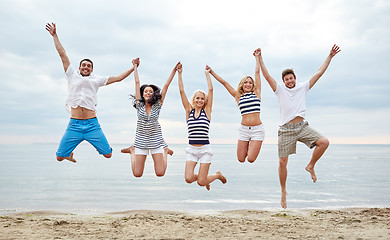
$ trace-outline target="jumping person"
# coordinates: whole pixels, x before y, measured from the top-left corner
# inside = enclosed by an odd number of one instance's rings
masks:
[[[60,56],[66,76],[68,87],[68,96],[66,102],[66,109],[71,114],[71,118],[65,133],[62,138],[58,149],[56,153],[57,160],[61,161],[65,159],[75,163],[76,161],[73,157],[73,151],[84,139],[92,144],[100,154],[107,158],[112,157],[112,150],[101,128],[96,116],[97,96],[98,88],[104,86],[121,81],[131,74],[134,68],[125,71],[117,76],[98,76],[93,74],[93,62],[89,59],[85,59],[81,60],[78,72],[70,63],[70,61],[60,41],[56,32],[56,26],[53,22],[46,25],[46,30],[52,35],[55,46]]]
[[[131,164],[133,175],[140,178],[143,174],[145,163],[147,156],[150,153],[153,159],[155,172],[156,176],[160,177],[164,176],[167,166],[167,154],[172,155],[173,151],[167,145],[162,136],[161,126],[158,121],[161,108],[169,86],[175,76],[177,64],[173,69],[161,91],[159,87],[149,84],[145,84],[140,87],[140,82],[138,72],[139,59],[134,59],[133,63],[135,83],[135,101],[134,106],[137,110],[137,116],[138,116],[135,140],[134,145],[121,150],[122,153],[131,153]]]
[[[197,181],[199,186],[205,186],[210,191],[210,183],[217,179],[219,179],[224,185],[227,181],[220,171],[217,171],[216,174],[209,175],[209,170],[211,163],[213,153],[210,146],[209,135],[209,128],[211,117],[213,98],[213,88],[209,69],[205,71],[208,87],[208,94],[201,90],[195,91],[190,101],[188,101],[184,88],[182,77],[182,64],[177,65],[179,91],[186,114],[186,119],[188,130],[189,147],[185,149],[187,159],[185,169],[185,179],[188,184]],[[193,173],[198,162],[200,163],[198,174]]]
[[[311,160],[305,168],[310,174],[314,183],[317,179],[314,169],[316,163],[327,149],[329,144],[329,140],[318,132],[309,126],[305,118],[306,107],[305,106],[307,92],[311,89],[327,69],[333,57],[340,52],[340,48],[336,45],[334,45],[325,61],[314,75],[308,80],[302,83],[296,83],[296,75],[292,69],[287,69],[282,72],[282,76],[283,84],[279,84],[271,77],[266,68],[261,55],[261,50],[258,48],[261,69],[265,78],[278,98],[280,105],[280,126],[278,132],[279,175],[281,190],[281,206],[287,209],[287,202],[286,198],[287,194],[286,188],[288,155],[296,153],[296,145],[297,141],[303,142],[310,148],[314,148]]]
[[[226,81],[207,65],[206,67],[215,78],[215,79],[219,81],[235,99],[241,112],[242,117],[241,121],[241,125],[239,129],[239,136],[237,146],[237,157],[238,161],[243,162],[247,161],[253,163],[257,158],[261,148],[265,135],[264,127],[260,119],[261,90],[260,67],[258,55],[260,54],[256,50],[253,54],[256,60],[255,75],[255,81],[252,77],[248,76],[243,77],[239,84],[237,89],[235,89]]]

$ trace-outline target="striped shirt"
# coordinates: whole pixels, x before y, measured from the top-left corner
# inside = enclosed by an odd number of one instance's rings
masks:
[[[249,114],[251,113],[260,112],[260,106],[261,102],[254,92],[250,92],[242,95],[239,100],[238,106],[241,112],[241,115]]]
[[[198,117],[197,119],[195,116],[195,109],[192,109],[190,113],[187,121],[188,133],[189,144],[197,144],[201,145],[210,144],[208,135],[209,133],[209,127],[210,121],[207,117],[205,112],[203,108],[202,108]]]
[[[149,115],[147,115],[145,108],[145,103],[139,102],[137,101],[136,105],[137,113],[137,118],[138,116],[134,147],[141,149],[155,149],[160,147],[164,148],[168,146],[165,142],[162,136],[161,126],[158,121],[160,111],[161,107],[160,103],[158,102],[153,105]]]

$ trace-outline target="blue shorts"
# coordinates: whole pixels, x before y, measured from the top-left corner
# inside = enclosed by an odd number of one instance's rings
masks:
[[[62,138],[58,149],[56,153],[57,157],[69,157],[75,148],[84,140],[85,140],[92,144],[100,154],[104,155],[112,153],[112,149],[109,144],[101,128],[97,118],[81,120],[71,118],[65,133]]]

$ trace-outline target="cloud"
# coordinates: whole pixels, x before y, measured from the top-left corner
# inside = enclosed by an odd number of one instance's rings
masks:
[[[69,116],[64,107],[67,90],[64,71],[50,35],[44,29],[45,23],[54,21],[57,25],[59,37],[73,65],[77,66],[80,59],[87,57],[94,61],[96,75],[116,75],[131,67],[131,58],[141,57],[140,78],[142,83],[154,83],[161,87],[175,64],[180,60],[184,66],[183,78],[186,92],[189,97],[195,89],[207,89],[204,68],[207,63],[234,87],[244,75],[254,75],[255,62],[251,52],[260,46],[270,74],[280,83],[280,74],[283,69],[293,66],[299,81],[304,81],[314,74],[325,59],[332,45],[337,42],[343,50],[332,61],[326,73],[309,93],[307,101],[308,120],[330,137],[340,142],[379,143],[390,143],[390,134],[387,128],[381,130],[385,120],[389,120],[390,110],[389,98],[388,56],[390,52],[390,31],[388,27],[390,3],[384,0],[368,1],[328,1],[324,2],[302,1],[250,1],[228,2],[219,0],[213,1],[121,1],[117,0],[106,2],[84,1],[12,1],[4,0],[0,9],[1,28],[0,45],[0,115],[0,143],[37,142],[57,142],[65,129]],[[111,142],[131,143],[135,131],[136,113],[128,96],[134,92],[134,80],[131,76],[122,82],[101,88],[98,94],[98,114],[102,127]],[[238,127],[241,117],[234,100],[218,82],[214,81],[214,103],[210,136],[214,142],[236,141]],[[169,89],[161,114],[161,123],[165,138],[177,142],[187,142],[185,121],[175,77]],[[262,120],[266,127],[266,142],[275,142],[279,119],[279,105],[273,92],[262,77]]]

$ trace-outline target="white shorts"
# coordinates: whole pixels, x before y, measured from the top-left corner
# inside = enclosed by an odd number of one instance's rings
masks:
[[[150,152],[151,155],[159,153],[164,153],[164,149],[161,147],[154,149],[145,149],[135,148],[135,154],[138,155],[149,155]]]
[[[255,126],[247,126],[241,125],[239,129],[239,135],[238,139],[244,141],[256,140],[257,141],[263,141],[265,136],[265,132],[263,124]]]
[[[196,147],[198,146],[189,145],[185,150],[187,157],[187,161],[190,161],[202,163],[211,163],[212,158],[213,154],[210,144],[207,144],[202,146]]]

